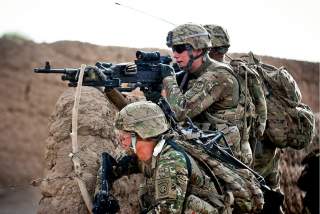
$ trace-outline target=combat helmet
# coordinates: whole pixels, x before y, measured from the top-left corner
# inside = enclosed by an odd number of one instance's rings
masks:
[[[187,44],[191,45],[193,49],[206,49],[211,47],[210,35],[205,28],[200,25],[195,24],[191,23],[187,23],[187,24],[180,25],[168,33],[166,42],[168,47],[171,47],[175,45]]]
[[[204,27],[209,33],[211,37],[211,41],[213,49],[214,48],[221,47],[225,47],[229,48],[230,46],[230,38],[226,29],[225,29],[220,26],[211,24],[209,25],[204,25]]]
[[[138,101],[140,102],[135,102],[127,105],[116,115],[115,126],[117,129],[137,133],[140,137],[144,139],[157,136],[165,132],[169,129],[169,125],[166,119],[166,117],[161,108],[156,104],[149,101]]]

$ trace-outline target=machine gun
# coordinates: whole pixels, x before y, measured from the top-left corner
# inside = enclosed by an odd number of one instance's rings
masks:
[[[146,94],[150,94],[152,91],[152,96],[146,96],[148,100],[156,102],[160,98],[160,94],[162,86],[161,71],[162,66],[169,66],[172,60],[171,56],[160,56],[160,52],[152,52],[136,51],[136,59],[133,64],[127,63],[114,64],[105,62],[98,62],[93,66],[88,66],[85,71],[83,81],[83,86],[105,87],[105,91],[109,91],[113,89],[116,89],[121,92],[128,92],[133,90],[138,87]],[[61,80],[65,81],[69,81],[68,86],[71,87],[76,87],[78,81],[80,70],[79,68],[51,68],[50,63],[46,61],[45,67],[41,68],[35,68],[34,73],[57,73],[62,74]]]
[[[108,153],[104,152],[102,154],[101,181],[101,187],[100,191],[96,194],[94,199],[93,210],[92,210],[94,214],[112,214],[118,212],[120,208],[118,202],[112,195],[110,192],[110,190],[109,186],[111,182],[112,179],[113,181],[112,175],[113,167],[117,164],[115,160]]]

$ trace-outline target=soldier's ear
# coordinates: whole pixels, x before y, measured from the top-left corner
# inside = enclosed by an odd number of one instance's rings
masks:
[[[195,57],[200,55],[203,54],[203,50],[201,49],[195,49],[197,50],[193,50],[193,54]]]

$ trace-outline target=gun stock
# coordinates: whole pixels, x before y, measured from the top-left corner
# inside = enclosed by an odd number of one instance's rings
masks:
[[[117,107],[119,111],[127,105],[128,103],[127,99],[116,89],[112,89],[110,90],[105,90],[105,93],[106,95],[113,104]]]

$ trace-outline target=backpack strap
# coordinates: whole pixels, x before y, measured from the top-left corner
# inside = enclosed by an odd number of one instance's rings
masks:
[[[191,154],[186,152],[184,147],[179,145],[177,145],[177,143],[171,139],[167,139],[166,143],[170,145],[173,148],[185,155],[187,161],[188,159],[189,160],[190,168],[190,177],[192,172],[191,169],[191,164],[188,154],[199,164],[200,164],[205,172],[210,177],[216,188],[219,195],[222,195],[224,191],[223,190],[218,179],[214,174],[206,162],[202,158]],[[187,162],[187,167],[189,168],[188,165],[188,161]],[[189,169],[188,170],[189,173]]]
[[[191,162],[189,157],[185,151],[184,149],[177,145],[175,141],[172,139],[168,139],[167,138],[166,143],[169,145],[174,149],[179,152],[181,152],[186,160],[186,162],[188,173],[188,178],[190,178],[192,173],[192,169]]]

